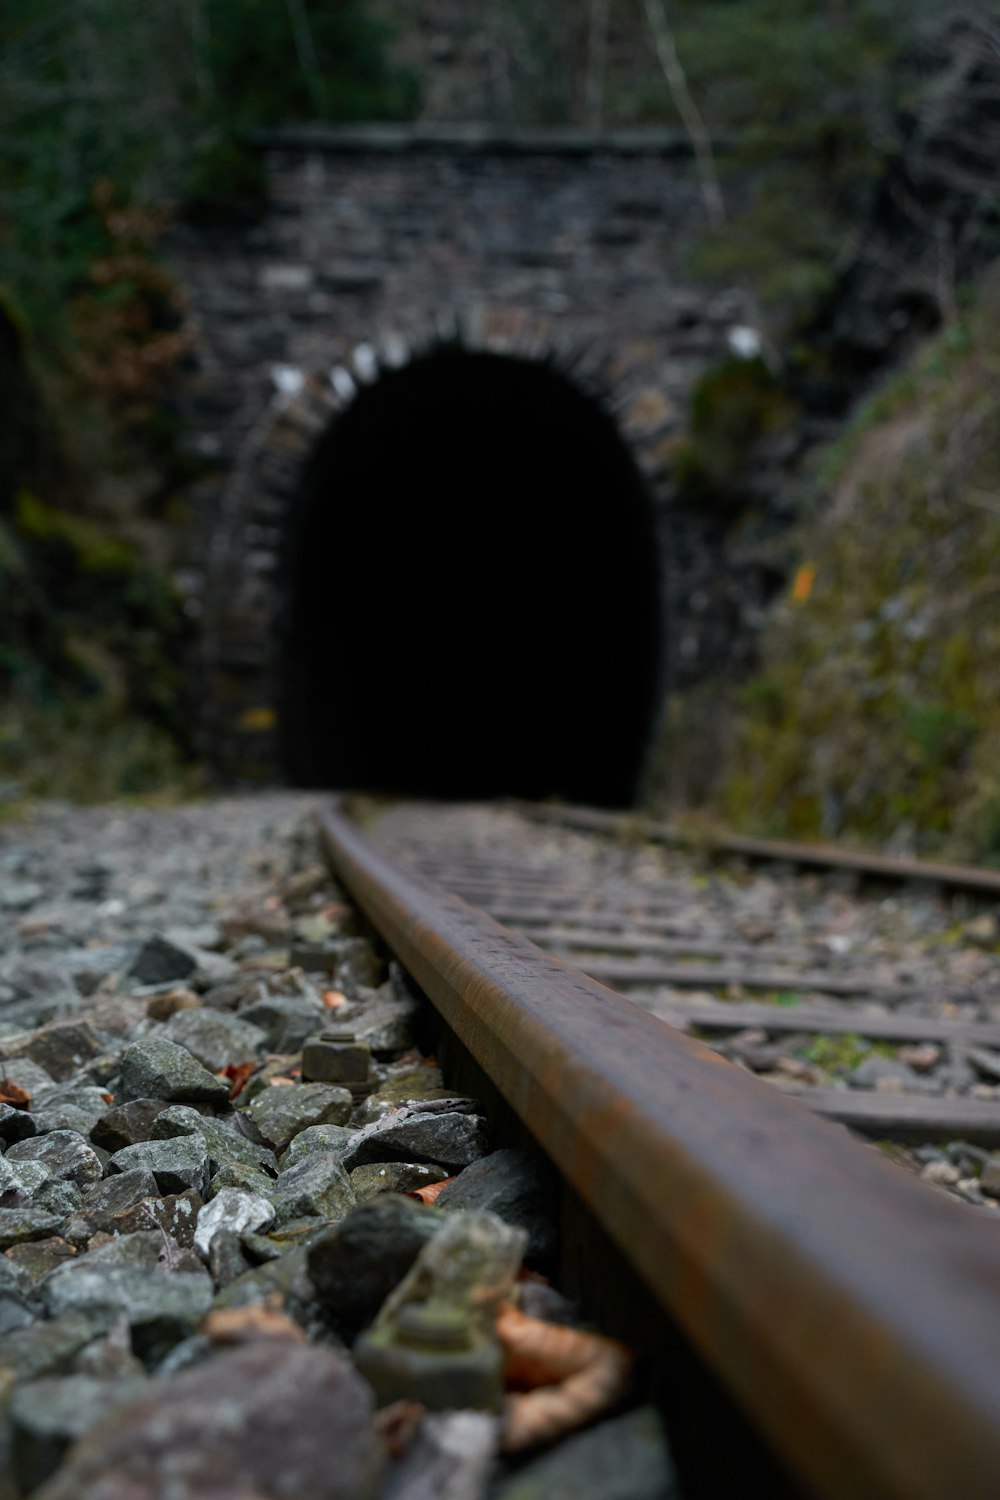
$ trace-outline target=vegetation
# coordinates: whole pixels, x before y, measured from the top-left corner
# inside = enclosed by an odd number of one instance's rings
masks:
[[[123,0],[9,0],[0,19],[0,389],[5,411],[0,454],[0,772],[24,791],[98,796],[141,790],[177,775],[188,746],[178,658],[189,627],[170,573],[175,533],[192,467],[178,449],[170,396],[185,353],[179,292],[159,260],[159,241],[172,215],[244,212],[262,184],[247,135],[256,129],[306,118],[356,118],[411,110],[414,84],[384,62],[384,31],[355,0],[182,0],[180,6],[136,6]]]
[[[997,267],[976,303],[861,411],[845,437],[825,456],[815,474],[815,509],[800,538],[804,565],[765,636],[763,671],[743,689],[740,724],[722,798],[722,809],[733,821],[771,833],[853,837],[926,853],[941,850],[1000,863],[1000,773],[995,752],[1000,726],[1000,414],[995,395],[1000,366],[1000,272]]]

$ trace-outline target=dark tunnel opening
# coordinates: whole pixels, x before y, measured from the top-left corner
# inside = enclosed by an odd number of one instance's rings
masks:
[[[379,789],[432,797],[551,796],[601,805],[626,805],[633,799],[658,705],[661,649],[661,586],[651,499],[609,414],[551,364],[444,346],[364,388],[317,442],[290,514],[282,581],[283,616],[279,634],[279,713],[285,771],[301,786]]]

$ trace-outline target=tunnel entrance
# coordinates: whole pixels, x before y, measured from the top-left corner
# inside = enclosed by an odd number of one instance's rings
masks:
[[[627,805],[633,797],[657,707],[661,621],[660,579],[651,503],[631,456],[603,408],[549,363],[443,346],[383,375],[333,421],[313,451],[290,514],[282,581],[283,608],[279,642],[279,713],[285,770],[297,786],[381,789],[439,797],[549,796],[602,805]]]

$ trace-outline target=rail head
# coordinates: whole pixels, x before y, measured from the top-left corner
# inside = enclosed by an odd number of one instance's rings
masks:
[[[838,1126],[830,1124],[455,897],[397,868],[335,804],[321,819],[333,868],[383,937],[657,1297],[811,1495],[840,1500],[994,1500],[1000,1492],[1000,1225],[909,1177]]]

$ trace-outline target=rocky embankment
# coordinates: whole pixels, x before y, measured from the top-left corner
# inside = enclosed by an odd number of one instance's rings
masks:
[[[494,1145],[475,1099],[453,1097],[423,1046],[425,1003],[360,930],[357,917],[318,861],[303,796],[206,803],[166,812],[46,808],[0,841],[0,1439],[5,1449],[3,1500],[138,1500],[411,1497],[447,1494],[455,1500],[563,1494],[643,1500],[673,1492],[670,1462],[656,1413],[631,1399],[628,1351],[581,1326],[579,1311],[546,1280],[555,1263],[554,1196],[544,1162]]]

